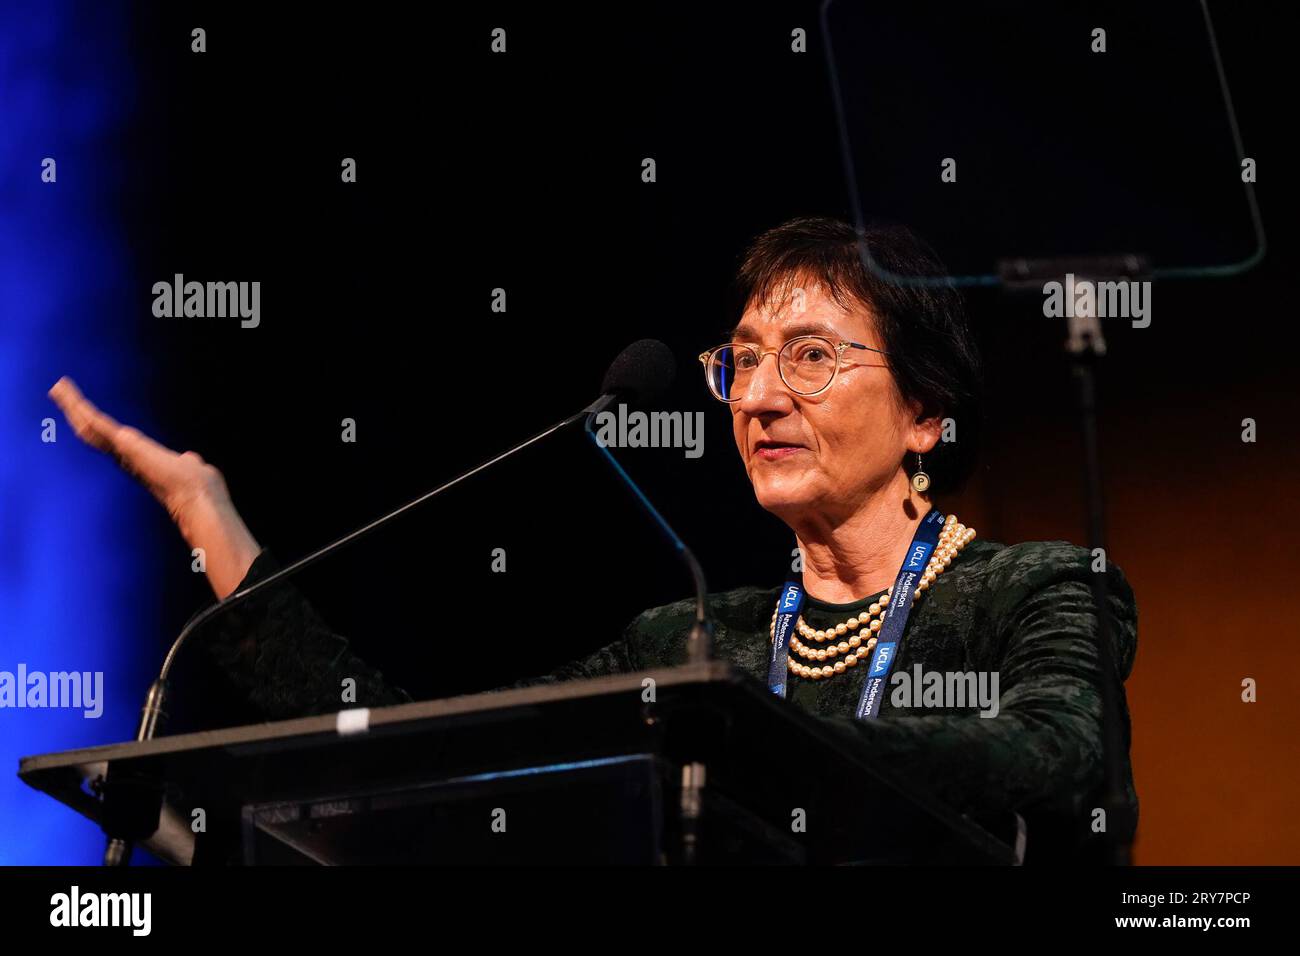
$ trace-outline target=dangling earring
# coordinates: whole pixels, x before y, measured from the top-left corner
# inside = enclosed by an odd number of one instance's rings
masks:
[[[919,493],[923,493],[927,491],[930,485],[930,478],[923,469],[921,453],[917,453],[917,469],[912,477],[911,482],[914,489]]]

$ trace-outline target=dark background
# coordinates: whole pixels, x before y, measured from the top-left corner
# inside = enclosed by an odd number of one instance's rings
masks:
[[[167,445],[198,451],[221,468],[254,535],[281,558],[295,558],[588,403],[610,358],[636,337],[663,338],[680,360],[678,384],[657,407],[707,413],[704,457],[688,461],[680,450],[623,450],[620,458],[701,556],[713,590],[780,581],[794,543],[788,530],[757,508],[731,444],[729,414],[705,392],[694,355],[722,341],[733,320],[727,286],[748,239],[796,214],[852,218],[816,5],[562,9],[488,5],[475,12],[370,6],[334,13],[158,3],[136,8],[141,107],[123,150],[138,158],[120,192],[140,270],[134,336],[153,370],[140,384]],[[1263,266],[1238,278],[1157,284],[1151,329],[1108,323],[1102,418],[1113,559],[1130,572],[1143,616],[1137,674],[1130,683],[1137,772],[1149,862],[1263,862],[1273,846],[1300,847],[1293,824],[1213,838],[1213,816],[1241,795],[1220,793],[1177,828],[1160,811],[1207,789],[1205,766],[1177,777],[1174,755],[1207,747],[1202,726],[1231,727],[1237,670],[1223,671],[1223,714],[1207,714],[1199,698],[1164,691],[1177,664],[1198,682],[1222,648],[1281,647],[1294,628],[1292,609],[1295,383],[1290,279],[1290,196],[1280,196],[1289,98],[1276,88],[1287,39],[1265,4],[1212,7],[1248,153],[1260,161],[1257,194],[1271,246]],[[300,586],[358,652],[418,698],[473,692],[541,671],[612,641],[640,609],[687,596],[687,574],[576,431],[529,451],[300,577]],[[952,508],[992,539],[1064,538],[1083,543],[1080,465],[1060,323],[1042,318],[1042,298],[974,289],[967,298],[988,367],[988,421],[981,470]],[[1182,132],[1181,162],[1160,162],[1139,139],[1132,167],[1095,139],[1086,154],[1110,159],[1071,200],[1094,207],[1103,227],[1129,207],[1101,205],[1109,178],[1118,193],[1205,199],[1204,217],[1178,207],[1179,236],[1203,219],[1204,240],[1185,244],[1206,255],[1242,249],[1241,185],[1230,167],[1222,184],[1207,182],[1193,143],[1232,158],[1213,86],[1177,56],[1201,25],[1189,4],[1164,45],[1150,23],[1138,32],[1149,53],[1125,63],[1161,83],[1131,100],[1109,99],[1085,121]],[[154,319],[150,286],[179,272],[194,280],[261,280],[262,326],[245,330],[234,320]],[[161,512],[141,536],[173,537],[175,560],[161,580],[146,582],[175,628],[212,595]],[[1004,67],[1024,34],[990,31],[980,54],[1003,70],[1021,114],[1057,123],[1078,111],[1050,102],[1051,85]],[[181,722],[201,726],[241,718],[194,652],[177,677],[189,696]],[[877,150],[925,150],[942,121],[895,108],[883,112]],[[968,121],[953,151],[981,149],[1003,192],[1018,172],[987,159],[991,143],[1016,131],[994,107],[988,127]],[[964,75],[947,60],[930,70],[895,9],[887,42],[918,76],[942,73],[960,97]],[[1015,200],[1049,223],[1064,201],[1037,167]],[[1290,739],[1294,709],[1230,731]],[[962,167],[963,217],[981,209],[974,164]],[[1259,773],[1279,756],[1265,745],[1242,768]],[[1165,171],[1144,189],[1124,176],[1128,168]],[[1228,597],[1244,572],[1255,572],[1259,592]],[[807,28],[809,53],[790,53],[790,29]],[[494,26],[508,29],[508,54],[488,52]],[[189,52],[192,26],[207,28],[208,53]],[[1258,420],[1259,444],[1240,442],[1242,417]],[[357,158],[358,183],[340,183],[342,157]],[[507,313],[489,310],[493,288],[507,289]],[[490,572],[495,547],[507,549],[508,573]],[[340,441],[342,418],[357,420],[357,443]],[[1264,656],[1246,673],[1264,674],[1287,659]],[[658,182],[640,181],[645,156],[656,158]],[[944,210],[925,200],[921,217],[940,222]],[[1020,119],[1026,142],[1044,134]]]

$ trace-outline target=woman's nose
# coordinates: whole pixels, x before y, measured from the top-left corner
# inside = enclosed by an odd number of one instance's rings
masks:
[[[790,412],[793,408],[793,398],[780,376],[777,356],[773,354],[765,355],[750,376],[740,403],[740,411],[750,415],[754,415]]]

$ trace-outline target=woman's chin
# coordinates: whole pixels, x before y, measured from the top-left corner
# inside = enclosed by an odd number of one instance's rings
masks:
[[[813,505],[813,498],[806,487],[801,487],[802,483],[761,481],[754,484],[755,497],[760,506],[770,512],[778,515],[796,513],[806,510]]]

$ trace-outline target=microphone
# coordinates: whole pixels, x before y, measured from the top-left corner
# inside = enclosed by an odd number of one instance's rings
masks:
[[[604,377],[600,397],[588,406],[533,436],[361,527],[284,567],[265,578],[231,594],[197,613],[183,628],[167,653],[157,679],[151,685],[144,704],[136,736],[137,741],[152,740],[164,722],[169,674],[179,651],[194,631],[217,616],[394,520],[412,509],[478,473],[585,417],[589,420],[616,400],[640,401],[668,387],[674,376],[674,360],[667,347],[656,340],[639,340],[626,347],[612,362]],[[123,866],[129,863],[133,840],[147,837],[152,831],[141,835],[140,814],[111,813],[106,808],[103,819],[135,820],[130,839],[110,835],[104,858],[104,866]],[[120,788],[105,781],[100,792],[135,790],[124,783]]]
[[[709,661],[712,650],[712,631],[707,608],[707,588],[702,567],[693,553],[617,460],[596,436],[592,427],[595,416],[603,407],[588,414],[584,428],[589,437],[646,512],[670,541],[689,570],[694,583],[696,606],[695,620],[688,638],[688,662],[695,663]],[[632,344],[612,363],[601,390],[608,394],[634,393],[641,401],[670,385],[675,375],[675,361],[669,348],[658,340],[646,339]]]
[[[626,347],[609,366],[601,386],[602,397],[609,396],[622,397],[639,404],[667,390],[672,384],[675,377],[676,363],[671,351],[662,342],[652,339],[641,339]]]

